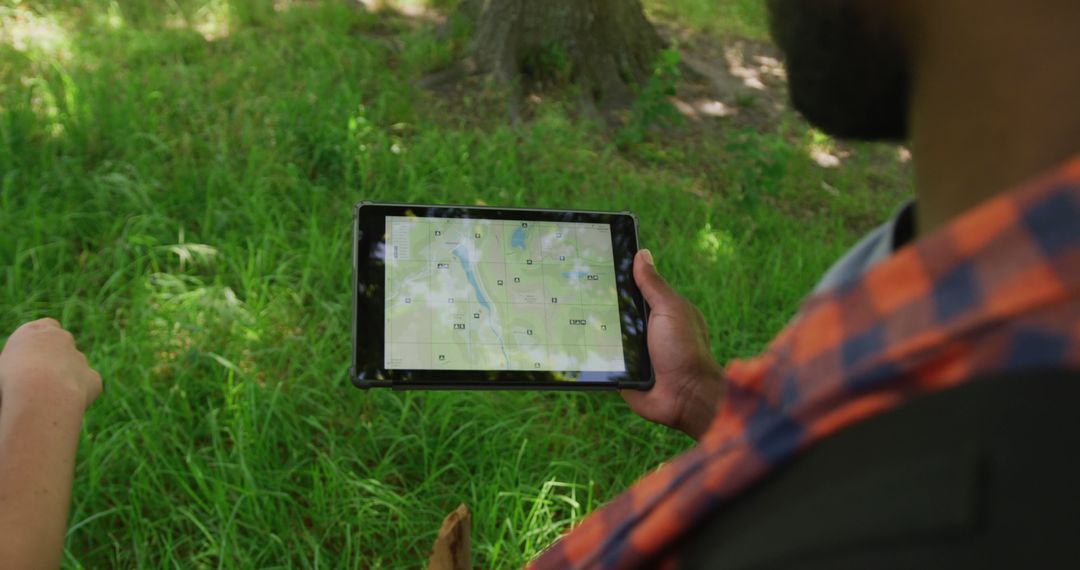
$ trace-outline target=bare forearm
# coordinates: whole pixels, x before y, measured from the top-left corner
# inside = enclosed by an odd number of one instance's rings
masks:
[[[76,395],[60,390],[36,390],[25,394],[7,393],[0,403],[0,558],[13,568],[59,568],[69,506],[77,443],[85,404]]]
[[[85,356],[77,349],[74,338],[54,319],[45,318],[24,324],[8,337],[0,353],[0,564],[5,568],[34,569],[55,569],[60,565],[73,478],[76,448],[84,411],[102,391],[101,376],[90,367]]]

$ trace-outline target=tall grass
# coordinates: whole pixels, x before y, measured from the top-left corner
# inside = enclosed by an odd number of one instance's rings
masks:
[[[88,412],[81,441],[64,563],[69,568],[146,567],[215,568],[408,568],[420,565],[444,515],[463,501],[475,512],[474,542],[480,567],[512,567],[526,562],[589,512],[692,442],[677,433],[641,421],[613,394],[359,392],[348,385],[350,301],[350,205],[359,199],[634,210],[663,273],[707,314],[718,359],[753,354],[784,324],[819,273],[871,220],[886,213],[896,200],[857,188],[835,195],[824,190],[881,170],[881,164],[857,158],[840,171],[824,171],[805,155],[806,129],[791,120],[769,132],[733,131],[697,151],[653,141],[644,153],[618,151],[605,133],[572,121],[557,102],[542,107],[536,119],[522,126],[481,128],[446,116],[436,98],[411,86],[439,44],[406,20],[367,13],[346,2],[226,0],[75,2],[54,0],[0,9],[0,331],[48,314],[63,320],[105,379],[105,394]],[[489,114],[479,98],[460,109],[461,116]],[[884,185],[902,192],[904,184],[886,168]]]

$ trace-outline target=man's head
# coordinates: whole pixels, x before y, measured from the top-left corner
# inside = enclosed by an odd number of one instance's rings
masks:
[[[840,138],[901,141],[907,137],[911,72],[911,59],[895,0],[768,0],[773,37],[785,55],[793,105],[814,125],[830,135]]]
[[[943,226],[962,212],[1073,157],[1080,148],[1080,78],[1076,63],[1080,58],[1080,0],[768,0],[774,38],[786,57],[792,101],[811,123],[835,137],[871,140],[906,140],[913,154],[920,235]]]

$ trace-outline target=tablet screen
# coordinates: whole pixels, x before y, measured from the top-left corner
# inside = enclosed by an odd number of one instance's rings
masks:
[[[469,219],[386,216],[384,339],[384,367],[388,370],[626,371],[621,325],[611,224],[504,219]]]
[[[360,202],[354,207],[352,381],[359,388],[430,389],[649,389],[654,379],[647,349],[647,308],[633,277],[633,259],[638,250],[637,221],[629,212],[616,212]]]

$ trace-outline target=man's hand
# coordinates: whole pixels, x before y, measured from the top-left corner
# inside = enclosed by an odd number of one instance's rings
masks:
[[[60,566],[74,471],[76,449],[84,412],[102,391],[101,377],[88,366],[86,358],[77,350],[72,335],[63,330],[55,320],[45,319],[23,325],[9,337],[0,356],[0,567],[21,569],[56,568]]]
[[[73,399],[81,404],[80,412],[90,405],[102,391],[102,381],[100,375],[89,367],[86,357],[77,350],[73,336],[62,328],[58,322],[47,318],[23,324],[9,337],[0,354],[0,402],[14,398],[31,397]]]
[[[723,393],[722,369],[711,354],[705,320],[699,309],[672,289],[658,273],[648,250],[640,250],[634,260],[634,278],[650,308],[648,324],[648,348],[656,378],[655,386],[649,391],[623,390],[621,394],[635,412],[646,419],[678,429],[697,439],[706,431],[719,407]]]

